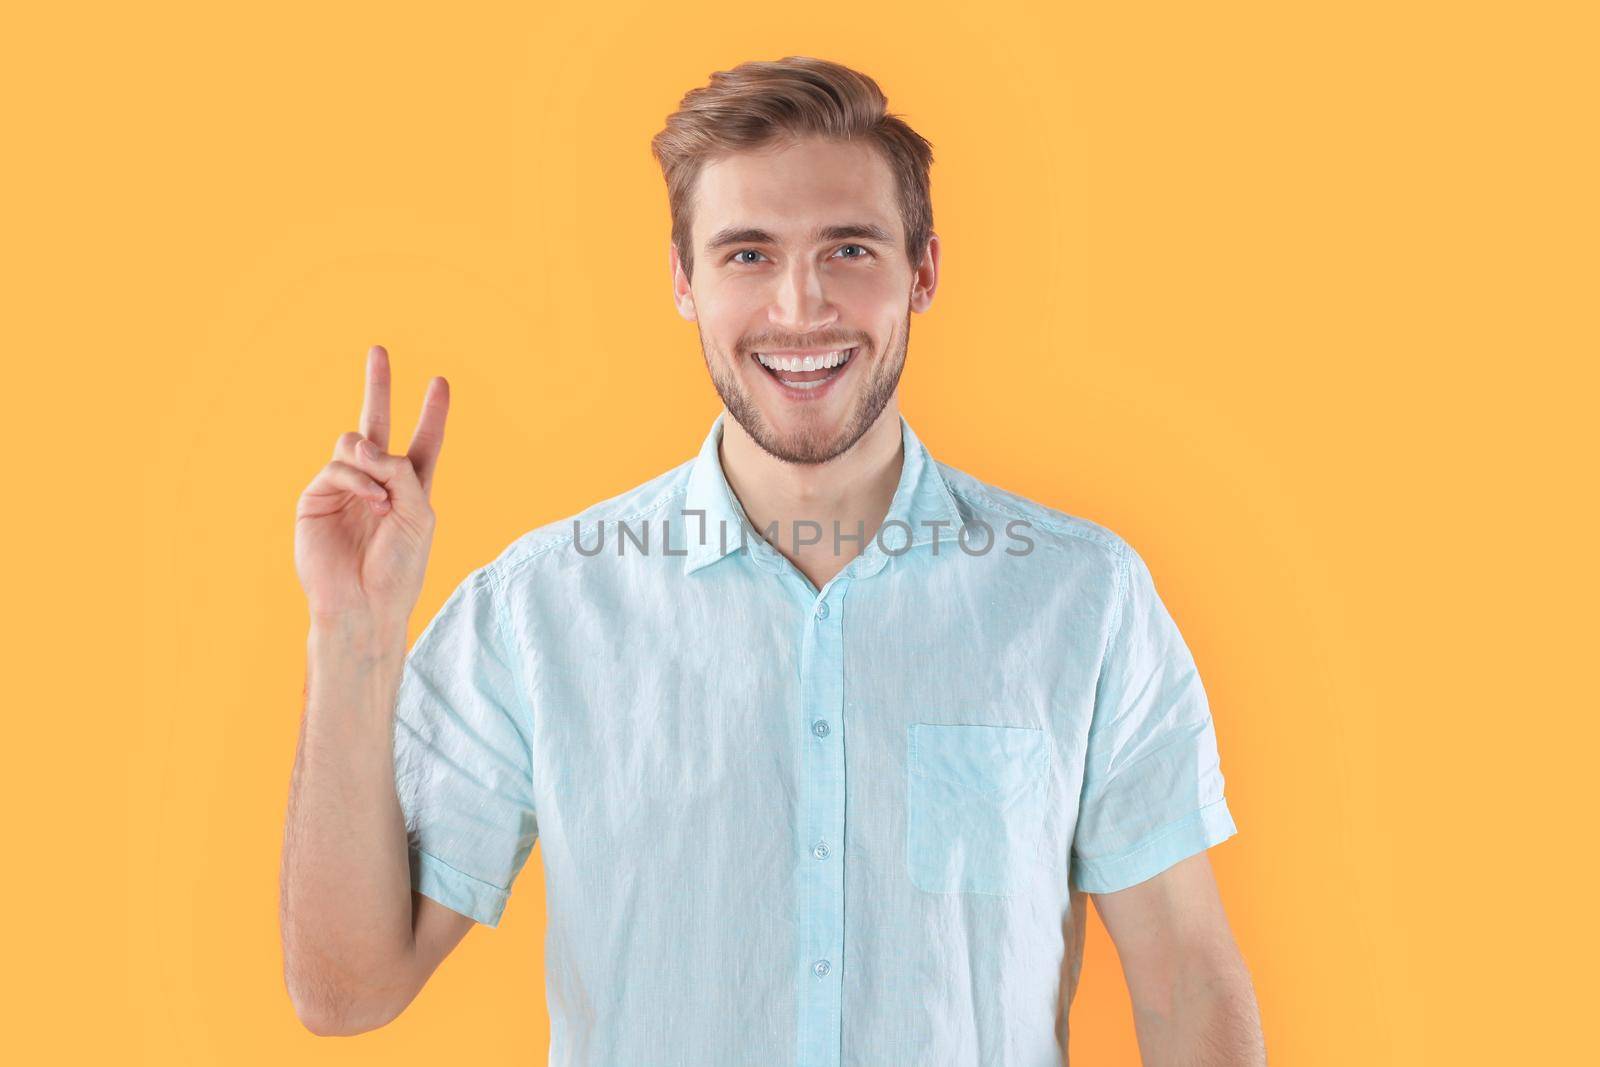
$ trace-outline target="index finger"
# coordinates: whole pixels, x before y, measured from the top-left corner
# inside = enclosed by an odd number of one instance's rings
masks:
[[[369,350],[366,367],[366,384],[358,432],[372,441],[380,451],[386,452],[388,448],[390,407],[390,370],[386,349],[380,345],[374,345]]]

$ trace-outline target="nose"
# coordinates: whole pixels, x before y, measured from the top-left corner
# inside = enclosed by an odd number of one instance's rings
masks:
[[[774,326],[792,334],[804,336],[833,324],[838,318],[837,310],[827,299],[821,271],[808,257],[798,257],[780,274],[769,312],[769,320]]]

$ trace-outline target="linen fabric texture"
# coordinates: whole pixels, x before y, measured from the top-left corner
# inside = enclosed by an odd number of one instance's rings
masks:
[[[548,916],[545,944],[551,1064],[821,1067],[950,1064],[1058,1067],[1066,1062],[1065,972],[1077,973],[1085,895],[1130,887],[1233,835],[1212,716],[1193,658],[1138,552],[1107,528],[984,483],[935,459],[901,415],[901,473],[880,537],[843,542],[860,553],[820,591],[753,528],[730,488],[719,458],[725,411],[714,420],[696,456],[637,487],[525,534],[460,582],[408,652],[394,716],[394,763],[414,890],[493,928],[536,842],[540,842]]]

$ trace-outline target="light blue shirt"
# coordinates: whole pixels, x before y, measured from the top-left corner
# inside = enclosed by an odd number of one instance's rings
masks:
[[[629,491],[523,535],[461,582],[409,651],[395,709],[394,759],[415,890],[493,927],[536,840],[541,841],[549,916],[545,946],[552,1064],[560,1067],[988,1065],[1058,1067],[1067,1045],[1062,983],[1084,897],[1129,887],[1234,834],[1206,695],[1192,658],[1139,555],[1111,530],[1009,493],[934,460],[902,415],[903,463],[883,530],[820,591],[751,526],[724,476],[718,450],[725,411],[713,423],[697,456]],[[787,546],[797,534],[788,526],[767,532]]]

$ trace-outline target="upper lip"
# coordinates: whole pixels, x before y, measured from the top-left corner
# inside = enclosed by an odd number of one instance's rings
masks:
[[[825,355],[849,350],[859,346],[855,343],[829,347],[807,349],[767,349],[753,350],[754,354],[762,354],[774,356],[791,356],[800,357]]]

